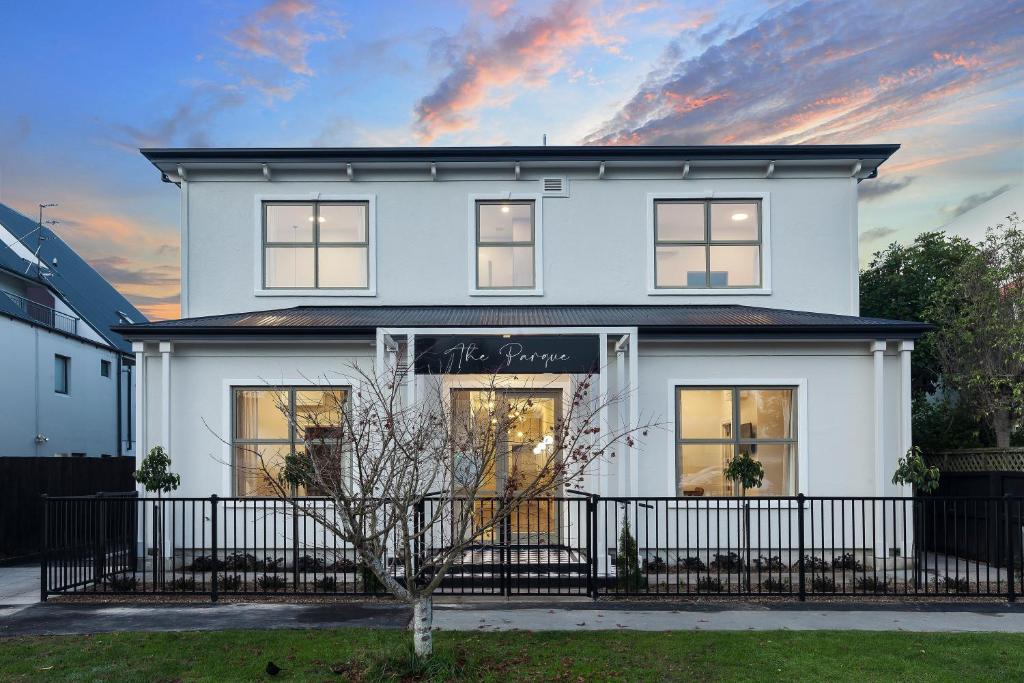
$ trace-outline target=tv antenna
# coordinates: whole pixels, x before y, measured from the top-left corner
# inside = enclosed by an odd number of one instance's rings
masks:
[[[42,281],[41,263],[40,254],[43,242],[46,238],[43,231],[43,224],[53,226],[61,222],[55,219],[44,221],[43,216],[44,209],[58,206],[58,203],[39,203],[39,213],[37,229],[37,245],[34,253],[36,269],[36,279]],[[26,270],[26,275],[31,267],[31,263]]]

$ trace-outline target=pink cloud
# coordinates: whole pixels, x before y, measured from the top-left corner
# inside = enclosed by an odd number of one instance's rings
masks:
[[[504,23],[496,36],[484,38],[468,30],[444,45],[452,55],[448,72],[430,94],[420,99],[414,110],[416,134],[423,143],[430,143],[439,136],[469,128],[475,123],[474,113],[479,109],[509,101],[514,96],[501,90],[515,86],[533,88],[545,86],[551,77],[569,67],[570,54],[582,46],[593,45],[614,53],[625,40],[611,32],[611,23],[594,12],[593,3],[587,0],[558,0],[542,15],[522,18]],[[641,7],[633,11],[646,11]]]
[[[272,0],[269,4],[245,18],[241,25],[226,36],[227,40],[249,55],[278,61],[294,73],[309,76],[314,73],[307,61],[307,54],[311,45],[328,39],[329,35],[308,27],[303,20],[314,20],[318,28],[328,26],[340,33],[341,27],[338,23],[323,15],[312,0]]]

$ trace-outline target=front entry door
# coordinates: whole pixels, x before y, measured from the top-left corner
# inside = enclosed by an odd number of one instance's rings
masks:
[[[554,429],[561,415],[561,390],[466,390],[456,389],[453,396],[457,419],[476,420],[497,410],[508,410],[514,413],[514,422],[506,438],[496,445],[497,451],[494,455],[494,470],[485,474],[485,482],[480,493],[481,497],[495,496],[511,487],[512,491],[519,490],[523,483],[535,481],[539,477],[550,485],[548,496],[558,496],[560,482],[556,481],[550,466],[560,454],[554,452]],[[510,513],[509,528],[514,540],[528,542],[546,541],[549,535],[557,531],[557,504],[555,500],[535,499],[522,504]],[[493,502],[481,501],[477,515],[482,520],[493,514]]]

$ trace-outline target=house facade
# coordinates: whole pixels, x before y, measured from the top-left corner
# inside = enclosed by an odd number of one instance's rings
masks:
[[[765,484],[747,495],[899,495],[890,480],[898,458],[911,446],[910,353],[927,325],[859,317],[857,184],[875,178],[897,146],[545,147],[298,149],[143,149],[164,180],[181,188],[182,319],[119,326],[135,352],[140,455],[156,444],[167,448],[182,479],[181,496],[249,496],[267,492],[242,460],[255,449],[273,460],[303,441],[274,408],[282,399],[295,410],[324,402],[324,391],[351,392],[359,384],[353,366],[372,372],[392,363],[406,363],[408,399],[436,380],[467,406],[478,400],[484,376],[500,372],[505,390],[534,396],[530,438],[540,439],[563,409],[573,379],[594,371],[598,394],[625,397],[601,416],[610,428],[646,421],[663,425],[616,459],[599,464],[586,487],[605,496],[713,497],[736,493],[722,470],[735,453],[749,452],[765,466]]]
[[[46,226],[0,204],[0,376],[6,389],[0,399],[0,456],[98,456],[133,455],[135,449],[133,395],[135,384],[132,373],[135,360],[130,343],[111,328],[116,325],[145,322],[145,317]]]

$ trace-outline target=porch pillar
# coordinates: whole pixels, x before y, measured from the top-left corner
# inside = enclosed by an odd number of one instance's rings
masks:
[[[638,332],[635,327],[629,334],[628,350],[629,354],[628,417],[628,428],[632,428],[638,425],[639,420],[638,373]],[[636,438],[634,436],[634,445],[628,448],[629,473],[628,496],[639,496],[639,474],[637,457]]]
[[[598,386],[600,442],[609,443],[611,433],[609,420],[608,399],[608,333],[599,333],[599,363]],[[599,479],[595,490],[602,496],[609,496],[608,476],[610,471],[606,453],[599,459],[597,475]]]
[[[873,421],[874,425],[875,496],[884,496],[886,491],[885,478],[885,456],[884,391],[884,355],[887,345],[885,341],[874,341],[871,345],[871,351],[873,355],[874,415]]]
[[[616,361],[616,391],[619,401],[617,415],[618,429],[622,430],[627,429],[629,424],[628,407],[625,403],[626,380],[625,355],[629,339],[629,335],[625,335],[615,343]],[[617,483],[617,496],[628,496],[627,487],[628,447],[624,444],[619,455],[616,469]]]
[[[135,439],[137,467],[141,466],[142,459],[147,455],[148,445],[146,430],[147,425],[146,374],[145,342],[132,342],[132,350],[135,355],[136,362],[135,367],[135,399],[136,403],[135,410]]]
[[[411,333],[407,334],[406,355],[406,375],[405,379],[406,383],[407,398],[407,402],[410,407],[414,405],[416,400],[415,361],[415,334]]]
[[[171,355],[174,345],[169,341],[162,341],[158,344],[161,358],[161,444],[168,454],[172,454],[171,441]]]
[[[911,375],[911,355],[915,347],[914,341],[901,341],[899,345],[900,358],[901,388],[900,398],[901,402],[900,411],[900,456],[906,454],[913,445],[912,436],[912,398]]]

